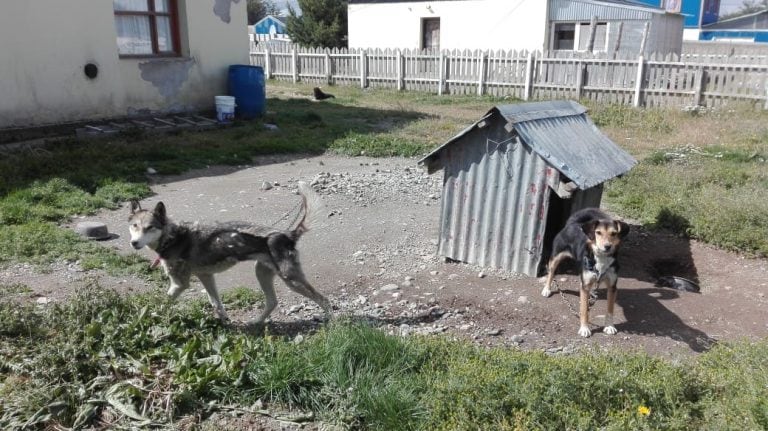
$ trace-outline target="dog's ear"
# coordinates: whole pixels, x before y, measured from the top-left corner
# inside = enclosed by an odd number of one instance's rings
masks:
[[[138,200],[134,199],[133,198],[130,202],[130,214],[133,215],[137,212],[142,210],[142,209]]]
[[[593,240],[595,239],[595,230],[597,226],[598,222],[597,220],[593,220],[581,224],[581,228],[583,232],[584,232],[588,239]]]
[[[162,203],[164,202],[158,202],[155,207],[153,211],[153,214],[156,219],[162,224],[166,223],[167,219],[166,209],[164,204]]]
[[[617,230],[619,233],[620,238],[624,238],[629,234],[630,228],[629,224],[626,223],[622,221],[614,221],[615,226]]]

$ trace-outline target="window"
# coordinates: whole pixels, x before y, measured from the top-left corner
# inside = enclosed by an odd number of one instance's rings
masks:
[[[575,41],[575,24],[569,23],[559,23],[555,25],[553,45],[553,49],[558,50],[573,50]]]
[[[427,18],[422,20],[422,49],[439,49],[440,35],[440,18]]]
[[[552,35],[551,46],[553,50],[566,50],[587,51],[589,46],[590,30],[590,22],[581,22],[579,23],[555,23]],[[600,23],[596,23],[593,43],[591,52],[606,51],[608,34],[608,24],[604,22]]]
[[[113,0],[117,37],[118,55],[123,56],[175,56],[180,54],[179,45],[177,10],[176,0]]]

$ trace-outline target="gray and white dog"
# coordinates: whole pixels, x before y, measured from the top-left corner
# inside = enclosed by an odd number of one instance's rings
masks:
[[[161,264],[170,280],[169,296],[174,299],[189,287],[191,275],[196,276],[203,284],[215,313],[222,320],[229,320],[216,288],[214,275],[230,268],[240,261],[256,261],[255,268],[256,277],[265,296],[265,307],[255,323],[262,324],[277,306],[277,300],[273,284],[274,276],[278,275],[290,289],[312,300],[322,307],[327,317],[331,314],[331,303],[308,282],[300,266],[296,244],[299,239],[322,215],[322,203],[319,197],[306,183],[299,182],[299,193],[302,199],[301,210],[303,216],[292,230],[283,230],[242,222],[231,222],[207,226],[189,223],[176,224],[167,217],[165,205],[159,201],[152,211],[142,209],[137,201],[132,201],[128,220],[132,247],[137,250],[146,247],[155,251]]]

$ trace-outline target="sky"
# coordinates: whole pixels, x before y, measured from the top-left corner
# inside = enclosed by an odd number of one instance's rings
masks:
[[[743,4],[743,0],[721,0],[720,14],[722,15],[730,13],[739,8]]]
[[[271,0],[280,10],[282,15],[284,16],[288,14],[288,4],[290,3],[294,10],[299,11],[300,9],[297,0]]]

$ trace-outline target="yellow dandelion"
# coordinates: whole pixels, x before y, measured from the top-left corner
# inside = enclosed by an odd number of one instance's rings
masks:
[[[648,407],[643,405],[639,405],[637,409],[638,414],[642,416],[646,416],[650,415],[651,411],[652,410]]]

